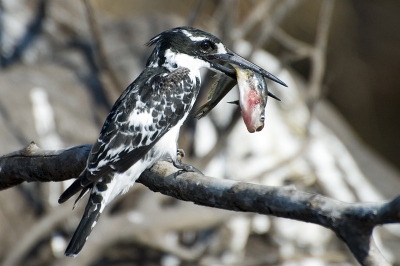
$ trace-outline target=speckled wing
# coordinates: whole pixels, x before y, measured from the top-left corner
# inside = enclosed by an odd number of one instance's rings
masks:
[[[190,109],[194,97],[193,86],[198,86],[199,82],[191,80],[188,68],[180,68],[170,73],[164,68],[147,68],[124,92],[117,101],[108,116],[102,128],[99,138],[92,148],[88,160],[87,167],[77,180],[60,196],[59,203],[63,202],[82,189],[91,187],[92,183],[111,172],[124,172],[146,155],[146,154],[162,136],[178,123]]]

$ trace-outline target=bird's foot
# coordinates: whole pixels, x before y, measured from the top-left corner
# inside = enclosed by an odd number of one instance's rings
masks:
[[[173,164],[176,168],[180,169],[179,171],[175,173],[175,177],[185,172],[194,172],[204,175],[202,172],[193,166],[191,165],[182,163],[182,158],[184,158],[185,154],[183,150],[182,149],[178,149],[177,152],[177,158],[174,162],[173,160]]]

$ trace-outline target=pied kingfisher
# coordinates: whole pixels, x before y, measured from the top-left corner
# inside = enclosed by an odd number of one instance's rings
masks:
[[[217,37],[198,29],[186,27],[178,27],[164,32],[152,38],[146,45],[155,47],[148,60],[144,70],[127,88],[115,103],[102,128],[99,137],[92,147],[88,158],[86,167],[74,183],[63,192],[59,199],[59,203],[63,203],[76,193],[81,191],[75,203],[89,190],[90,196],[82,218],[66,250],[65,255],[74,257],[80,252],[103,210],[117,195],[126,193],[143,171],[149,168],[156,162],[165,156],[169,156],[177,168],[188,171],[196,171],[194,167],[182,164],[177,157],[177,142],[180,128],[191,110],[199,92],[201,80],[200,73],[200,68],[207,68],[227,75],[236,79],[234,70],[218,63],[229,64],[234,64],[246,69],[250,69],[274,81],[286,86],[283,82],[271,74],[227,49]]]

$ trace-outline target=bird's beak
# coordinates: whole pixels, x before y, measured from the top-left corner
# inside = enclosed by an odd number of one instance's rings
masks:
[[[286,87],[288,86],[282,81],[273,75],[262,68],[247,60],[235,53],[227,49],[227,53],[207,55],[206,60],[210,63],[211,67],[227,75],[232,78],[236,79],[235,70],[222,65],[216,62],[215,60],[219,60],[231,64],[236,65],[244,69],[249,69],[261,75]]]

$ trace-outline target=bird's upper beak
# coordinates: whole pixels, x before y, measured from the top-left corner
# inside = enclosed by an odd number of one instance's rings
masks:
[[[249,69],[261,75],[286,87],[288,86],[282,81],[273,75],[262,68],[247,60],[235,53],[227,49],[227,53],[219,54],[214,54],[205,56],[207,61],[210,63],[211,67],[235,79],[236,79],[236,75],[235,70],[222,65],[216,62],[215,60],[219,60],[231,64],[236,65],[244,69]]]

